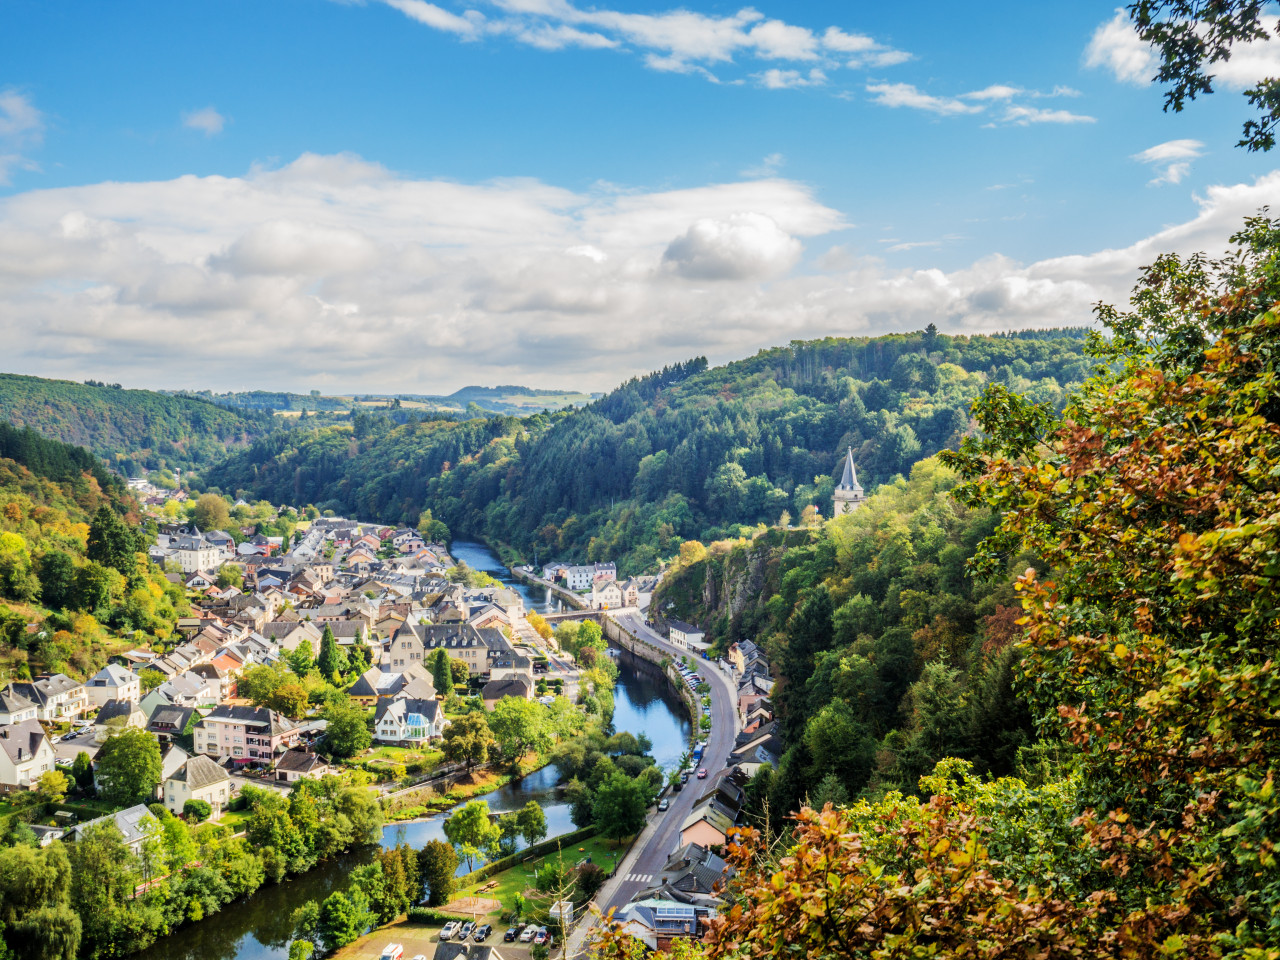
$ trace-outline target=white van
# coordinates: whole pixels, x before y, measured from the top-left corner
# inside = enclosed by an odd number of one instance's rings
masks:
[[[402,960],[404,951],[402,945],[395,943],[390,943],[383,949],[380,960]]]

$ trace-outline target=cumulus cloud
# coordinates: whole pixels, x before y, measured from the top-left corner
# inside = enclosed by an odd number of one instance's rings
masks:
[[[213,107],[209,106],[205,108],[183,113],[183,125],[188,128],[203,132],[207,136],[213,136],[222,132],[227,119]]]
[[[1085,51],[1086,66],[1108,69],[1119,81],[1141,85],[1153,81],[1159,67],[1158,57],[1152,47],[1140,38],[1125,9],[1116,9],[1114,16],[1096,29]],[[1280,31],[1268,28],[1269,38],[1235,45],[1231,48],[1229,59],[1205,66],[1205,72],[1231,89],[1243,90],[1266,78],[1280,76]]]
[[[0,199],[0,336],[9,370],[75,378],[98,376],[154,387],[275,387],[445,392],[469,382],[572,383],[605,390],[631,374],[702,352],[719,362],[795,338],[918,329],[930,322],[958,333],[1085,323],[1096,300],[1122,301],[1140,266],[1164,251],[1219,250],[1241,221],[1280,191],[1280,172],[1247,184],[1209,189],[1194,219],[1123,248],[1027,264],[992,255],[959,270],[895,269],[845,248],[800,268],[803,246],[848,229],[848,221],[802,185],[776,176],[670,191],[572,191],[527,178],[470,184],[405,177],[357,157],[306,155],[281,169],[140,183],[112,182],[21,193]],[[289,338],[287,363],[272,345],[274,333]]]
[[[805,73],[796,70],[772,68],[754,76],[760,85],[769,89],[784,89],[824,85],[827,81],[827,76],[823,71],[815,68]]]
[[[1092,116],[1077,114],[1064,110],[1054,110],[1034,108],[1023,105],[1011,105],[1005,111],[1002,118],[1004,122],[1022,126],[1041,123],[1066,124],[1095,123],[1096,119]]]
[[[1151,165],[1157,171],[1157,175],[1149,182],[1153,185],[1179,183],[1190,170],[1191,161],[1203,155],[1204,142],[1192,139],[1176,139],[1159,144],[1132,156],[1134,160]]]
[[[737,280],[762,279],[778,275],[789,269],[798,259],[802,249],[799,241],[781,229],[776,221],[767,215],[756,213],[739,213],[725,219],[701,219],[692,224],[686,233],[672,242],[663,255],[663,263],[682,277],[703,280]]]

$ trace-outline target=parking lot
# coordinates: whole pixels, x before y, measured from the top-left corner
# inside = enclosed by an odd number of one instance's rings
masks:
[[[340,950],[334,955],[337,960],[377,960],[381,957],[383,949],[388,943],[399,943],[404,949],[403,960],[410,960],[419,955],[432,958],[439,943],[439,933],[442,925],[421,925],[402,921],[381,928],[371,934]],[[514,958],[518,960],[531,960],[532,943],[504,942],[502,938],[506,927],[496,927],[482,945],[496,947],[504,958]]]

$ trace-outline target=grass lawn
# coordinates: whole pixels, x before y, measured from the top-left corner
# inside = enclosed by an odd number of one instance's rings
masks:
[[[501,913],[509,909],[514,893],[523,892],[530,900],[530,907],[535,910],[542,906],[541,900],[547,900],[546,895],[538,894],[535,887],[535,871],[558,858],[570,869],[582,859],[589,855],[595,864],[607,873],[612,871],[615,860],[611,854],[616,854],[619,859],[626,853],[630,840],[619,846],[600,837],[593,837],[506,870],[479,883],[460,888],[455,895],[455,899],[474,895],[498,900],[503,909],[485,917],[486,921],[498,925]]]
[[[238,810],[236,811],[224,811],[221,817],[212,821],[231,828],[233,833],[237,833],[243,830],[245,822],[250,818],[250,811],[246,810]]]
[[[416,762],[425,761],[433,768],[441,763],[444,758],[443,752],[439,750],[411,748],[390,746],[379,746],[361,759],[367,760],[382,760],[405,765]]]

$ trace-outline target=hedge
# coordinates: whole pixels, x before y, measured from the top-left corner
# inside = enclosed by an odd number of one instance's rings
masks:
[[[529,859],[588,839],[598,832],[597,826],[592,825],[570,833],[551,838],[530,846],[514,854],[487,864],[457,879],[455,887],[459,888],[488,879],[494,875],[511,868]]]
[[[407,922],[424,924],[445,923],[459,919],[458,917],[430,907],[416,906],[409,908],[407,912]]]

